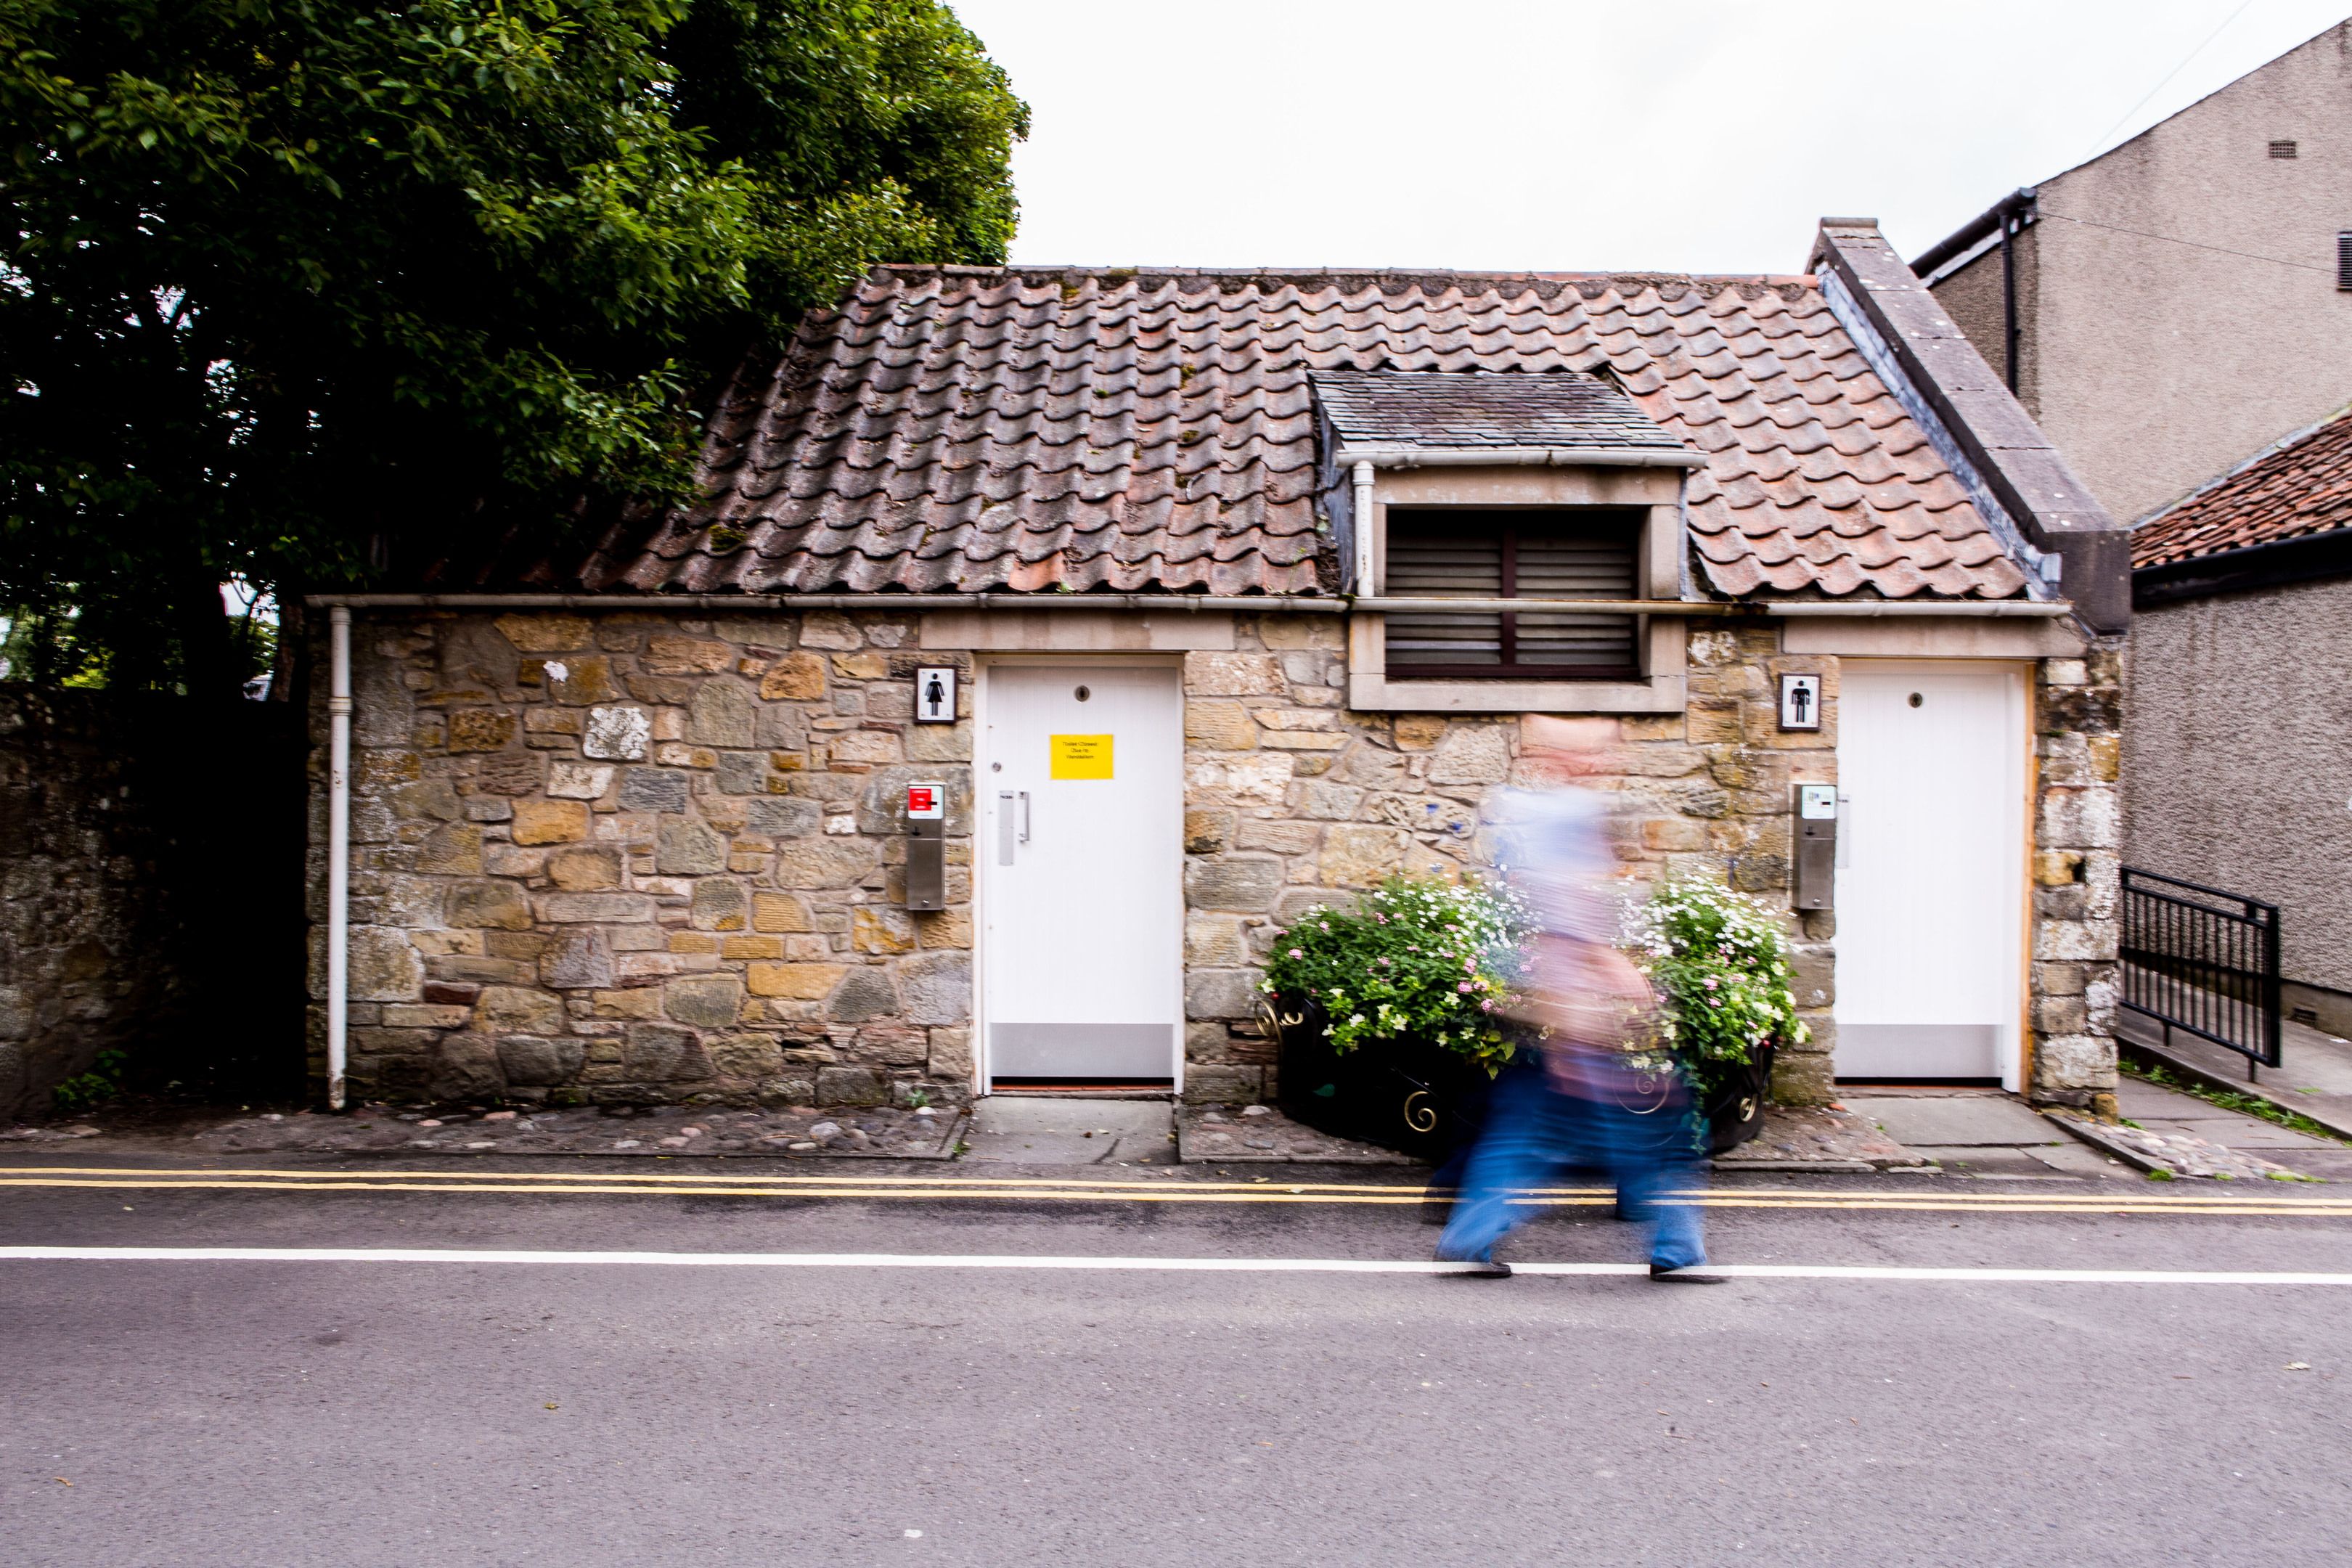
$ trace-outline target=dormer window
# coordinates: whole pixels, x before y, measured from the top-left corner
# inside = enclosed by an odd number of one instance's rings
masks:
[[[1634,600],[1642,513],[1612,510],[1419,510],[1391,508],[1387,514],[1386,596],[1401,598]],[[1390,679],[1629,679],[1639,674],[1635,616],[1552,609],[1508,611],[1484,609],[1391,611],[1386,624],[1386,669]]]

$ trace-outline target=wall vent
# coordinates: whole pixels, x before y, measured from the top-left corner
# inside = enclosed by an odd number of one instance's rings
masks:
[[[2336,262],[2337,286],[2340,290],[2352,290],[2352,232],[2339,232],[2336,244]]]
[[[2296,159],[2299,155],[2298,142],[2292,140],[2273,140],[2268,142],[2268,156],[2273,159]]]

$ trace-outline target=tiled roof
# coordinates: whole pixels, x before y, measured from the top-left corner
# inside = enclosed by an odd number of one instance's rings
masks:
[[[1308,378],[1344,446],[1405,448],[1545,447],[1684,450],[1679,440],[1643,413],[1629,397],[1596,376],[1564,371],[1542,374],[1322,370]]]
[[[2347,413],[2269,451],[2137,527],[2131,536],[2133,566],[2148,567],[2352,527],[2352,415]]]
[[[596,591],[1140,590],[1309,593],[1336,586],[1328,534],[1317,531],[1318,446],[1311,377],[1337,371],[1609,373],[1645,417],[1708,459],[1687,484],[1688,525],[1707,583],[1718,593],[2013,597],[2026,583],[1927,437],[1870,369],[1810,278],[988,269],[908,266],[878,268],[835,309],[813,313],[781,362],[737,383],[714,419],[703,459],[708,500],[678,513],[614,529],[579,573],[537,572]]]

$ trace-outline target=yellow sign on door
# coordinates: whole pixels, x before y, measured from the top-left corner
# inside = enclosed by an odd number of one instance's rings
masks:
[[[1055,734],[1050,736],[1050,778],[1057,780],[1108,780],[1113,778],[1113,736],[1109,734]]]

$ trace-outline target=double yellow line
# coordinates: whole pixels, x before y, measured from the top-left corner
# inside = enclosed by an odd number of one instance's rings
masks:
[[[761,1197],[775,1199],[823,1199],[1318,1205],[1391,1206],[1419,1205],[1430,1194],[1424,1187],[1362,1184],[1290,1184],[1277,1178],[1211,1182],[1177,1177],[1139,1180],[964,1177],[672,1174],[668,1173],[366,1172],[0,1167],[0,1187],[200,1190]],[[2091,1189],[2057,1193],[1852,1194],[1799,1190],[1750,1191],[1719,1189],[1678,1194],[1685,1200],[1710,1208],[2311,1216],[2352,1216],[2352,1197],[2300,1197],[2260,1192],[2122,1192]],[[1598,1206],[1614,1204],[1612,1191],[1600,1187],[1526,1188],[1513,1202],[1534,1205]]]

